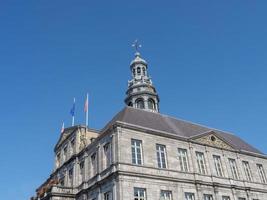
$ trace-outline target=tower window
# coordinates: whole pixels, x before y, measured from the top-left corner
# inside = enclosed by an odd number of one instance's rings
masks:
[[[135,70],[134,68],[133,70],[133,75],[135,76],[136,75]]]
[[[146,74],[146,72],[145,67],[142,68],[143,72],[144,77]]]
[[[154,110],[155,108],[155,104],[154,100],[150,99],[148,101],[148,109]]]
[[[128,106],[133,107],[133,106],[132,102],[129,102]]]
[[[139,66],[137,69],[137,75],[141,75],[141,70]]]
[[[137,99],[136,102],[137,108],[142,109],[144,109],[144,103],[143,99]]]

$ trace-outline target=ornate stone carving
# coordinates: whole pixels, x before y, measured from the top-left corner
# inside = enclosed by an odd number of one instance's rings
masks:
[[[199,137],[193,140],[200,143],[209,145],[225,149],[234,150],[231,146],[219,138],[214,134],[207,134],[209,135],[205,135],[201,137]]]

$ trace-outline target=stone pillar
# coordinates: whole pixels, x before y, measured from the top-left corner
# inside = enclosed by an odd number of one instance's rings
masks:
[[[110,135],[111,139],[111,143],[110,141],[111,147],[111,158],[112,172],[116,171],[115,170],[116,157],[115,159],[116,152],[116,148],[115,150],[116,146],[115,139],[115,134],[113,133]]]
[[[90,165],[89,160],[90,160],[87,152],[85,152],[84,163],[84,177],[83,181],[87,181],[89,178],[89,163]]]
[[[79,185],[79,160],[77,156],[76,158],[73,165],[73,179],[72,177],[73,181],[73,185],[74,187]]]
[[[222,165],[224,172],[224,177],[226,177],[230,178],[230,174],[228,169],[229,163],[228,164],[228,159],[225,155],[224,150],[222,150]],[[230,184],[230,181],[229,182]]]
[[[214,190],[214,200],[220,200],[221,198],[219,194],[219,190],[218,186],[214,185],[213,184]]]
[[[100,175],[99,175],[102,169],[101,167],[102,167],[101,161],[102,159],[100,148],[100,146],[98,143],[96,153],[96,160],[97,158],[96,163],[97,161],[96,165],[96,169],[97,167],[96,172],[97,176],[97,180],[100,180]]]
[[[193,173],[197,173],[198,171],[197,166],[196,168],[195,156],[193,148],[192,143],[189,142],[189,155],[188,155],[190,159],[191,157],[192,167],[192,171]]]
[[[113,198],[111,199],[116,200],[118,199],[117,196],[117,182],[115,178],[113,181],[113,185],[112,194]]]
[[[251,195],[250,188],[246,188],[246,190],[247,200],[252,200]]]
[[[213,158],[207,146],[205,147],[206,151],[205,150],[206,156],[205,158],[206,162],[206,168],[207,174],[208,174],[212,175],[210,176],[213,177],[213,166],[212,164]]]
[[[202,191],[201,184],[196,183],[198,184],[196,184],[197,198],[200,200],[202,200],[202,195],[203,197]]]
[[[236,194],[236,190],[233,186],[232,188],[231,191],[232,189],[233,200],[239,200],[236,198],[238,198]]]

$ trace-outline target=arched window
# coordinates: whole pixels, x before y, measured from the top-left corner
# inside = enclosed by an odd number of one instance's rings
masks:
[[[143,99],[138,99],[137,98],[136,103],[137,108],[142,109],[144,109],[144,103]]]
[[[133,69],[133,76],[137,75],[135,73],[135,69]]]
[[[154,110],[155,108],[155,103],[153,99],[149,99],[148,102],[148,109]]]
[[[137,75],[141,75],[141,68],[139,66],[137,69]]]
[[[133,107],[133,103],[131,102],[129,102],[128,106]]]
[[[143,72],[143,75],[146,76],[146,72],[145,67],[142,68]]]

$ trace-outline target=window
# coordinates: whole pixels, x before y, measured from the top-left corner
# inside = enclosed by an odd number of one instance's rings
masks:
[[[229,157],[229,163],[231,171],[232,177],[234,179],[239,179],[237,166],[236,163],[235,159],[230,159]]]
[[[167,167],[166,162],[166,147],[164,145],[156,144],[157,157],[158,167],[161,168],[165,168]]]
[[[188,163],[187,150],[185,149],[178,148],[178,155],[180,166],[181,171],[188,172],[189,170]]]
[[[135,70],[134,68],[133,70],[133,76],[135,76],[136,75]]]
[[[205,200],[213,200],[213,196],[210,194],[205,194],[203,195],[204,199]]]
[[[145,67],[142,68],[143,72],[143,76],[146,76],[146,71]]]
[[[260,178],[262,183],[266,183],[267,181],[266,180],[266,176],[265,172],[263,168],[263,165],[261,164],[257,164],[257,167]]]
[[[185,200],[195,200],[194,193],[185,193]]]
[[[222,196],[222,200],[230,200],[230,197],[228,196]]]
[[[65,184],[65,176],[61,176],[59,179],[59,184],[60,186],[64,186]]]
[[[137,69],[137,75],[141,75],[141,68],[139,66]]]
[[[134,200],[146,200],[146,189],[142,188],[134,188]]]
[[[79,167],[80,171],[79,169],[80,173],[80,180],[82,180],[83,181],[85,177],[84,178],[85,174],[84,161],[82,161],[79,163]]]
[[[220,156],[213,155],[215,156],[213,156],[214,162],[216,173],[216,175],[222,177],[223,176],[223,172],[222,167],[221,160]]]
[[[75,153],[75,139],[74,137],[71,141],[71,153]]]
[[[111,192],[108,192],[104,193],[104,200],[112,200],[112,193]]]
[[[132,162],[133,164],[142,165],[142,141],[133,139],[131,140],[132,156]]]
[[[155,109],[155,104],[153,99],[149,99],[148,102],[148,109],[152,109],[151,110]]]
[[[69,185],[72,186],[73,186],[73,168],[69,169],[68,173],[69,179]]]
[[[172,192],[170,191],[162,190],[160,196],[160,200],[172,200]]]
[[[59,152],[56,156],[56,166],[58,167],[60,164],[60,160],[61,154]]]
[[[91,156],[91,172],[92,176],[96,174],[97,170],[96,172],[96,166],[97,168],[96,163],[97,165],[96,160],[96,153],[93,153]]]
[[[248,162],[246,161],[242,161],[243,168],[245,173],[246,179],[248,181],[252,181],[252,179],[250,167]]]
[[[200,152],[196,152],[197,163],[199,172],[201,174],[206,174],[206,166],[205,162],[204,153]]]
[[[136,102],[137,108],[142,109],[144,109],[144,103],[143,99],[137,99]]]
[[[67,158],[67,152],[68,148],[67,150],[67,145],[66,145],[63,150],[63,157],[65,162]]]
[[[108,143],[104,145],[104,149],[105,161],[105,166],[106,168],[110,166],[111,162],[111,147],[110,143]]]
[[[246,200],[246,198],[243,198],[239,197],[238,200]]]

